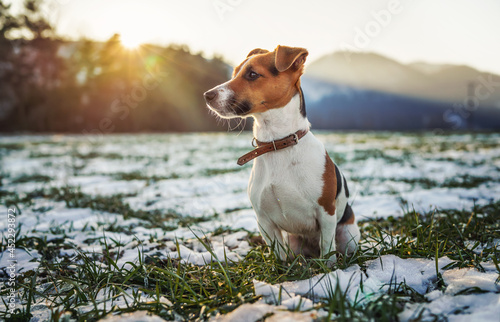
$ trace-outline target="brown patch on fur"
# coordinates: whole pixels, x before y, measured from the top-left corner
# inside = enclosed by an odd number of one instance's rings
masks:
[[[335,197],[337,194],[337,179],[336,175],[335,166],[333,162],[329,156],[327,152],[325,152],[325,169],[323,175],[323,189],[322,194],[318,200],[319,205],[321,205],[328,214],[332,216],[335,215]]]
[[[246,60],[236,67],[233,73],[233,79],[228,83],[228,87],[235,93],[234,97],[234,101],[239,103],[244,102],[248,102],[251,108],[248,114],[259,113],[264,112],[270,109],[283,107],[300,91],[300,83],[299,79],[302,74],[307,51],[302,48],[295,48],[282,46],[278,46],[276,50],[272,52],[257,48],[250,52]],[[277,75],[272,73],[273,69],[277,69],[276,59],[287,59],[279,63],[284,66],[292,60],[288,69],[281,71]],[[258,73],[259,77],[253,80],[249,79],[250,72]],[[277,56],[278,51],[283,53]],[[295,52],[296,56],[290,55]],[[276,58],[279,56],[284,58]]]
[[[320,255],[320,247],[319,242],[320,244],[319,236],[312,237],[308,237],[300,235],[294,234],[288,234],[288,243],[291,249],[295,255],[302,254],[306,258],[318,258]]]
[[[346,224],[346,225],[354,223],[355,218],[353,213],[352,208],[349,204],[347,204],[342,217],[338,223],[338,225],[342,225]]]
[[[352,216],[344,223],[348,225],[350,224],[354,224],[355,220],[355,216],[353,212],[352,211]]]

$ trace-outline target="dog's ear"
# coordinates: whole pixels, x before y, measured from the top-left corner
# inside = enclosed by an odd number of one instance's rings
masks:
[[[270,51],[264,49],[258,48],[251,50],[250,52],[247,56],[247,58],[253,55],[267,53]]]
[[[298,70],[305,62],[308,52],[305,48],[293,47],[282,46],[278,45],[278,46],[275,50],[275,64],[278,71],[281,72],[285,71],[291,68]]]

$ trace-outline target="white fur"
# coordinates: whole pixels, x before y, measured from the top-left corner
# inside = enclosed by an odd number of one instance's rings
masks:
[[[271,109],[265,112],[253,114],[254,120],[253,134],[256,139],[260,141],[267,142],[283,138],[299,130],[310,129],[310,122],[300,114],[300,95],[298,94],[292,98],[288,104],[281,108]]]
[[[255,159],[248,187],[249,196],[253,207],[256,212],[260,230],[267,243],[275,246],[275,251],[282,260],[286,259],[285,251],[288,240],[287,236],[291,234],[313,239],[319,236],[321,256],[325,255],[336,249],[335,239],[336,235],[337,222],[341,219],[347,204],[347,198],[343,188],[336,203],[336,216],[330,216],[318,202],[323,190],[323,175],[325,168],[325,149],[323,144],[309,131],[295,146],[265,154]],[[296,94],[286,106],[261,113],[254,114],[254,136],[260,141],[269,141],[281,139],[299,130],[310,129],[310,122],[300,114],[300,95]],[[356,226],[349,230],[355,235],[353,240],[359,240],[359,232],[356,224],[343,226]],[[329,259],[332,263],[336,260],[333,254]],[[341,245],[340,249],[345,249],[345,245]],[[341,242],[345,241],[344,237]]]
[[[239,116],[231,109],[226,108],[228,105],[226,101],[235,93],[228,87],[229,80],[228,82],[221,84],[214,88],[218,91],[217,97],[214,101],[206,104],[211,110],[218,114],[221,118],[225,118],[229,119],[234,118]]]

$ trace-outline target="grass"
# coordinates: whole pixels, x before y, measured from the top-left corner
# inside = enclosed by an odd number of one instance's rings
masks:
[[[219,314],[225,314],[245,303],[251,303],[257,300],[253,288],[253,279],[273,284],[309,278],[318,274],[330,272],[321,259],[304,259],[300,257],[286,264],[276,260],[269,247],[259,242],[250,233],[248,240],[253,247],[242,261],[232,262],[225,258],[219,258],[220,262],[213,262],[203,266],[182,263],[176,259],[162,259],[156,256],[143,256],[137,247],[139,261],[124,267],[118,266],[117,261],[121,253],[122,244],[109,245],[103,238],[103,253],[90,253],[77,250],[77,256],[55,259],[59,248],[67,247],[63,238],[49,242],[40,238],[19,236],[17,244],[21,247],[37,250],[41,255],[41,265],[37,272],[28,272],[23,274],[18,285],[22,301],[27,304],[44,299],[51,304],[53,322],[64,314],[80,321],[95,321],[109,314],[146,310],[167,319],[204,320]],[[500,262],[500,251],[493,247],[487,247],[481,252],[475,252],[468,241],[475,241],[486,246],[500,237],[500,203],[497,202],[468,211],[458,210],[441,210],[425,214],[409,210],[402,217],[367,221],[361,222],[362,242],[360,251],[348,258],[340,255],[335,268],[343,269],[355,264],[366,267],[368,261],[387,254],[392,254],[404,258],[431,258],[447,256],[453,261],[448,267],[473,267],[483,271],[482,264],[486,261]],[[328,297],[319,301],[318,305],[339,321],[364,321],[372,319],[379,321],[395,321],[406,303],[426,302],[425,298],[403,283],[390,285],[389,291],[362,303],[352,303],[339,288],[330,289]],[[76,205],[72,196],[73,192],[63,192],[60,198],[68,201],[68,206],[85,206],[101,209],[106,203],[81,196],[82,201]],[[31,314],[27,311],[17,314],[19,321],[27,319]],[[198,239],[207,250],[212,251],[205,237]],[[115,204],[115,211],[130,211],[126,206]],[[111,299],[125,303],[121,308],[111,305]],[[439,288],[442,279],[435,280],[435,287]]]
[[[493,181],[491,180],[493,179],[486,177],[482,177],[467,175],[463,175],[450,179],[446,180],[443,185],[444,187],[455,188],[459,187],[466,188],[472,188],[477,187],[485,183]]]
[[[411,178],[389,178],[383,180],[388,180],[396,182],[403,182],[409,184],[414,187],[418,186],[424,189],[443,188],[474,188],[478,187],[483,184],[488,183],[493,181],[492,178],[481,176],[474,176],[466,174],[464,175],[457,176],[447,179],[441,183],[435,180],[431,179],[427,177]],[[360,177],[354,177],[350,179],[357,182],[367,182],[376,180],[372,178]]]
[[[17,151],[25,149],[25,144],[23,143],[0,143],[0,151]]]
[[[95,158],[116,159],[123,159],[123,156],[117,153],[102,153],[94,151],[85,154],[74,151],[72,156],[83,160],[93,159]]]
[[[8,187],[9,183],[38,182],[50,182],[50,177],[24,175],[12,178],[6,172],[3,176],[4,189],[0,189],[0,202],[7,207],[14,206],[21,211],[27,209],[36,215],[50,210],[54,203],[37,202],[47,200],[62,203],[69,208],[84,208],[111,213],[105,219],[77,228],[72,225],[52,225],[45,231],[28,231],[20,225],[16,238],[16,248],[38,252],[40,265],[37,270],[22,273],[17,280],[16,290],[24,306],[8,319],[14,321],[26,321],[32,316],[42,300],[46,301],[51,321],[96,321],[108,315],[145,310],[169,320],[207,320],[219,314],[225,314],[246,303],[253,303],[259,299],[254,292],[253,280],[257,280],[272,284],[307,279],[319,274],[331,272],[323,260],[298,258],[285,264],[276,260],[270,248],[264,244],[258,234],[250,233],[245,237],[252,249],[241,260],[235,263],[223,256],[216,262],[198,266],[162,256],[169,251],[181,252],[181,245],[190,248],[200,245],[215,256],[209,243],[236,231],[226,227],[214,229],[208,234],[193,240],[173,240],[160,233],[215,220],[217,214],[206,217],[187,217],[172,211],[132,209],[126,202],[127,195],[103,196],[88,195],[76,188],[69,187],[45,189],[22,193]],[[500,202],[496,201],[467,211],[456,209],[440,209],[427,213],[420,213],[408,208],[401,217],[360,221],[362,235],[360,251],[349,257],[338,254],[338,261],[333,269],[344,269],[358,264],[364,271],[370,261],[390,254],[405,258],[421,258],[432,259],[447,256],[452,260],[446,269],[470,267],[482,271],[493,262],[500,276],[500,252],[494,245],[500,238]],[[415,137],[408,145],[398,142],[398,136],[386,134],[340,136],[352,143],[365,144],[365,149],[347,153],[328,152],[339,164],[362,163],[367,159],[384,159],[390,166],[411,161],[409,155],[421,152],[437,162],[435,157],[448,158],[441,161],[460,163],[455,157],[432,155],[438,151],[456,151],[477,152],[485,148],[497,149],[497,141],[490,138],[474,137],[474,145],[441,138],[432,146],[425,137]],[[407,303],[426,303],[427,299],[403,282],[393,280],[386,292],[367,298],[363,301],[351,301],[339,287],[333,286],[327,290],[326,298],[316,299],[315,307],[328,312],[325,320],[350,321],[396,321]],[[437,188],[474,188],[492,181],[491,178],[469,175],[463,174],[440,183],[430,176],[414,179],[393,179],[426,189]],[[113,153],[102,153],[96,148],[85,154],[69,148],[74,176],[78,175],[90,160],[97,158],[115,159],[154,158],[150,156],[124,156]],[[193,174],[183,174],[183,177],[199,176],[208,177],[241,170],[246,168],[220,168],[216,162],[211,167],[202,169]],[[114,179],[155,181],[176,178],[147,176],[140,172],[113,174]],[[28,149],[25,143],[0,143],[0,157]],[[135,242],[138,260],[122,267],[124,255]],[[133,237],[138,225],[151,230],[150,236],[141,240]],[[442,290],[446,287],[442,275],[438,274],[430,288]],[[470,287],[457,295],[482,294],[483,290]],[[134,238],[130,244],[125,244],[111,233]],[[80,249],[71,242],[75,236],[83,236]],[[58,157],[45,152],[40,154],[32,153],[30,157]],[[233,148],[236,157],[249,150],[245,148]],[[6,236],[2,236],[0,251],[7,250]],[[138,219],[125,223],[112,214],[122,214],[124,219]],[[99,253],[81,249],[87,246],[102,249]],[[4,298],[8,291],[3,284],[0,288],[0,297]],[[145,254],[143,247],[150,244],[157,245]],[[471,167],[472,161],[465,157],[464,166]],[[447,316],[432,316],[435,320],[444,321]],[[5,271],[0,269],[0,278],[6,278]],[[5,312],[0,312],[0,320],[6,319]],[[191,147],[191,154],[202,153]],[[415,321],[422,320],[426,317],[417,315]],[[400,154],[386,149],[403,150]],[[368,178],[359,178],[360,183],[365,183]],[[378,148],[383,141],[386,148]],[[152,198],[150,206],[158,199]],[[456,312],[467,310],[459,307]]]
[[[18,183],[38,182],[43,182],[45,183],[51,181],[52,178],[50,176],[38,174],[28,175],[25,174],[20,176],[13,179],[12,179],[11,183],[15,184]]]
[[[16,207],[19,214],[22,214],[22,209],[26,207],[33,205],[33,200],[37,198],[41,198],[45,196],[44,189],[38,189],[25,193],[17,193],[14,191],[0,190],[0,202],[7,207]]]
[[[207,177],[224,174],[228,173],[232,173],[241,171],[247,169],[244,167],[240,167],[236,168],[226,168],[222,169],[214,168],[205,169],[202,174],[203,177]]]
[[[141,219],[148,223],[144,228],[161,228],[166,231],[170,231],[182,227],[187,227],[202,222],[213,220],[218,217],[217,212],[210,216],[193,217],[180,215],[174,212],[168,212],[157,210],[140,210],[132,209],[123,199],[130,196],[120,194],[109,196],[93,196],[82,193],[79,188],[71,187],[67,187],[36,190],[26,194],[19,194],[12,192],[0,190],[0,201],[7,207],[16,207],[21,215],[23,208],[32,206],[34,199],[42,198],[49,199],[56,201],[63,201],[68,208],[89,208],[93,210],[121,214],[125,219],[134,218]],[[32,209],[35,212],[42,212],[50,209],[45,207],[40,209],[36,208]]]
[[[154,176],[156,175],[150,176],[146,175],[138,171],[133,171],[135,172],[121,172],[113,174],[112,177],[117,180],[123,180],[127,181],[136,180],[144,180],[150,182],[155,182],[163,180],[176,179],[180,178],[180,176],[174,173],[169,176]]]
[[[454,261],[448,268],[455,267],[474,267],[481,271],[485,271],[481,264],[485,261],[498,259],[500,252],[493,247],[486,248],[478,255],[473,249],[479,245],[493,245],[496,239],[500,238],[500,223],[497,218],[500,214],[500,203],[496,202],[485,206],[475,207],[473,211],[455,210],[441,210],[423,215],[413,211],[408,211],[400,218],[390,217],[386,220],[370,221],[362,223],[366,239],[376,244],[376,250],[379,255],[392,254],[402,257],[429,258],[447,256]],[[466,241],[474,241],[476,246],[471,249]]]
[[[167,176],[147,175],[139,171],[129,172],[119,172],[112,175],[113,178],[117,180],[123,180],[127,181],[136,180],[144,180],[150,183],[157,182],[163,180],[169,180],[174,179],[196,177],[194,176],[203,177],[210,177],[223,174],[230,173],[238,172],[247,168],[243,167],[239,167],[237,168],[231,168],[223,169],[211,168],[202,170],[200,173],[180,175],[176,173],[173,173]]]
[[[62,188],[51,188],[45,196],[58,201],[65,201],[67,208],[89,208],[93,210],[122,214],[125,219],[133,218],[142,219],[150,224],[145,228],[161,228],[167,231],[187,226],[206,221],[212,220],[217,217],[217,213],[212,216],[195,217],[185,216],[172,212],[166,212],[158,210],[139,210],[133,209],[123,200],[126,196],[121,194],[110,196],[93,196],[82,193],[78,188],[68,187]]]

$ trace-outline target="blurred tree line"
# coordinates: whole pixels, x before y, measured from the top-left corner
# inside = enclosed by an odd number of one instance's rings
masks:
[[[149,131],[195,131],[213,130],[219,128],[214,117],[209,114],[204,103],[202,93],[208,89],[227,80],[230,68],[219,56],[208,60],[200,54],[192,54],[187,46],[173,45],[165,48],[146,44],[135,50],[124,49],[119,35],[114,35],[104,43],[85,39],[78,41],[67,41],[57,37],[54,29],[41,12],[41,1],[25,0],[23,11],[16,15],[12,13],[11,6],[0,0],[0,127],[2,132],[16,131],[98,133]]]

